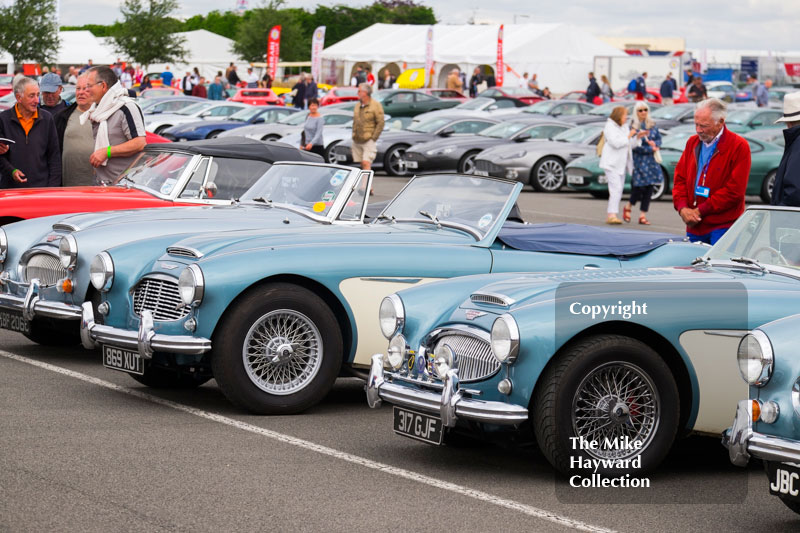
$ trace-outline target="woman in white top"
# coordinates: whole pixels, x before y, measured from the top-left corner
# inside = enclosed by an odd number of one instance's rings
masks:
[[[633,168],[632,157],[632,144],[631,137],[637,133],[631,130],[627,122],[628,114],[627,109],[621,105],[613,109],[605,125],[603,133],[604,140],[599,167],[605,171],[609,193],[606,224],[621,224],[618,214],[625,180],[626,172],[632,172]]]

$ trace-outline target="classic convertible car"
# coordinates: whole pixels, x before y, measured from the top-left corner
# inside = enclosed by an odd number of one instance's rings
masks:
[[[322,161],[318,155],[279,143],[270,143],[234,137],[183,143],[148,144],[142,154],[120,176],[115,186],[10,189],[0,190],[0,226],[21,220],[60,214],[139,208],[208,204],[229,204],[246,190],[276,161]]]
[[[739,401],[732,426],[723,433],[723,444],[728,448],[731,461],[738,466],[746,466],[751,457],[763,460],[769,482],[769,492],[777,497],[794,512],[800,514],[800,361],[797,357],[797,332],[800,325],[800,315],[795,315],[762,326],[742,338],[737,351],[737,359],[742,380],[749,386],[750,398]]]
[[[308,224],[327,192],[316,203],[285,205],[269,187],[285,180],[278,164],[241,201],[262,199],[286,224],[249,231],[212,233],[202,230],[185,235],[106,246],[91,262],[91,275],[96,297],[83,305],[82,338],[85,346],[102,345],[105,366],[131,373],[144,383],[202,383],[213,376],[226,396],[237,406],[258,414],[298,413],[321,400],[341,372],[369,368],[370,356],[383,346],[375,311],[384,296],[405,287],[420,285],[433,280],[469,274],[508,271],[546,271],[581,268],[614,268],[688,263],[705,248],[685,242],[666,243],[676,237],[643,232],[631,232],[638,245],[623,253],[569,254],[569,246],[584,241],[590,242],[596,237],[583,227],[516,224],[527,234],[534,234],[556,246],[514,247],[497,238],[515,204],[521,185],[504,180],[455,175],[435,175],[413,178],[370,225]],[[109,224],[94,231],[90,242],[102,243],[104,234],[114,232],[118,226]]]
[[[499,274],[461,278],[403,291],[385,298],[378,311],[381,329],[389,344],[385,354],[374,355],[367,387],[369,405],[376,407],[383,399],[394,405],[394,430],[404,435],[440,445],[450,432],[462,431],[493,439],[535,442],[552,465],[561,472],[592,472],[608,476],[632,475],[658,466],[677,437],[689,431],[717,435],[730,424],[731,407],[749,394],[732,357],[740,338],[749,329],[796,312],[800,289],[800,208],[751,207],[705,255],[691,266],[611,271],[596,270],[543,274]],[[524,237],[508,228],[499,237],[511,245]],[[612,247],[622,244],[617,236],[608,245]]]

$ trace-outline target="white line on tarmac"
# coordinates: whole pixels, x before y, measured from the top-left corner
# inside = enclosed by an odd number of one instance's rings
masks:
[[[538,508],[503,498],[478,490],[444,481],[344,452],[308,441],[256,426],[217,414],[187,406],[74,371],[0,350],[1,356],[70,377],[202,418],[256,434],[287,444],[328,456],[422,484],[441,489],[501,507],[576,530],[597,533],[614,533],[613,530],[589,524]]]

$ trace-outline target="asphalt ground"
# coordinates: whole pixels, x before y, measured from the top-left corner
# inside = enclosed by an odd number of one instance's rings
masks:
[[[371,410],[366,405],[362,381],[343,377],[323,402],[300,416],[260,417],[241,413],[226,401],[213,380],[196,390],[157,390],[144,387],[123,374],[102,367],[99,355],[79,347],[49,348],[34,344],[18,334],[0,330],[0,531],[444,531],[772,531],[800,531],[800,519],[767,492],[768,483],[759,463],[742,470],[730,464],[718,438],[690,437],[679,442],[645,489],[572,489],[535,450],[492,444],[462,442],[456,446],[434,447],[392,434],[392,407]],[[606,202],[576,193],[546,195],[525,191],[518,202],[526,220],[603,224]],[[651,209],[652,230],[681,232],[682,227],[669,202],[658,202]],[[379,177],[375,185],[375,201],[389,198],[406,180]]]

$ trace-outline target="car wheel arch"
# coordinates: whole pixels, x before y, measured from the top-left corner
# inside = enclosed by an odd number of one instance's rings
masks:
[[[554,159],[560,162],[564,166],[564,170],[566,174],[566,167],[568,163],[564,158],[558,155],[554,154],[546,154],[535,161],[531,167],[529,174],[529,180],[528,185],[533,186],[535,171],[537,167],[543,160],[548,159]]]

